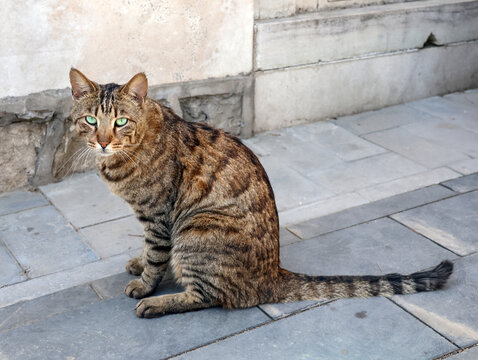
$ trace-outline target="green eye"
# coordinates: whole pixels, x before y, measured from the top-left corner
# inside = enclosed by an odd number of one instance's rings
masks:
[[[97,119],[91,116],[86,116],[86,120],[88,124],[92,125],[96,125],[97,123]]]
[[[120,127],[125,125],[128,121],[126,118],[120,118],[115,121],[116,126]]]

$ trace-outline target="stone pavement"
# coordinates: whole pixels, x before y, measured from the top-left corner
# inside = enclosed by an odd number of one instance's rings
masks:
[[[432,266],[445,258],[455,262],[455,271],[448,286],[441,291],[388,298],[334,300],[262,305],[251,309],[227,311],[217,308],[147,320],[136,318],[133,309],[137,301],[126,297],[122,290],[132,277],[124,272],[125,262],[140,251],[142,230],[126,203],[111,194],[95,173],[74,175],[59,183],[43,186],[35,192],[18,191],[0,195],[0,359],[119,359],[126,358],[167,359],[433,359],[449,355],[452,360],[478,359],[478,136],[478,94],[476,90],[414,102],[357,115],[265,133],[244,141],[257,153],[270,176],[277,199],[281,222],[281,257],[283,268],[311,274],[380,274],[390,272],[408,273]],[[156,292],[162,294],[181,290],[169,281]]]

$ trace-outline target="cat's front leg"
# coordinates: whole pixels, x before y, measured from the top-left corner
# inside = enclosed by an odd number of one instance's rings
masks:
[[[135,298],[142,298],[150,295],[161,281],[166,271],[168,264],[170,255],[171,247],[169,239],[160,238],[156,236],[152,236],[145,230],[145,239],[143,255],[141,259],[137,258],[131,260],[128,264],[135,267],[134,270],[138,270],[142,264],[143,268],[140,279],[134,279],[126,286],[125,291],[126,295]]]
[[[128,261],[125,267],[127,272],[130,274],[138,276],[143,272],[144,268],[143,262],[141,257],[137,257]]]

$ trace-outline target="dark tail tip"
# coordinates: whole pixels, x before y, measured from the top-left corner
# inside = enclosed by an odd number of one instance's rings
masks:
[[[448,279],[452,273],[454,265],[451,261],[447,260],[443,261],[437,266],[431,270],[414,273],[409,276],[415,281],[416,291],[430,291],[440,289],[445,285]]]

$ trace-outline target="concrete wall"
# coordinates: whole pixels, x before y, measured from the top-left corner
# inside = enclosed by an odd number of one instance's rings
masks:
[[[135,0],[113,1],[63,0],[2,0],[0,15],[0,55],[2,62],[0,69],[0,98],[7,96],[20,96],[48,89],[68,87],[68,71],[71,66],[75,66],[93,79],[101,83],[114,82],[125,82],[137,72],[146,71],[152,85],[184,81],[230,76],[251,72],[252,63],[253,0],[220,0],[216,1],[174,0]]]
[[[123,0],[114,2],[74,0],[3,0],[0,15],[0,54],[2,60],[0,90],[0,191],[52,182],[74,172],[93,168],[93,158],[82,155],[83,141],[77,135],[68,116],[71,104],[68,76],[69,67],[73,65],[98,82],[126,82],[135,72],[146,71],[151,85],[148,95],[164,102],[189,121],[203,121],[245,138],[257,132],[371,110],[425,97],[478,87],[478,0],[228,0],[206,1],[182,0]]]

